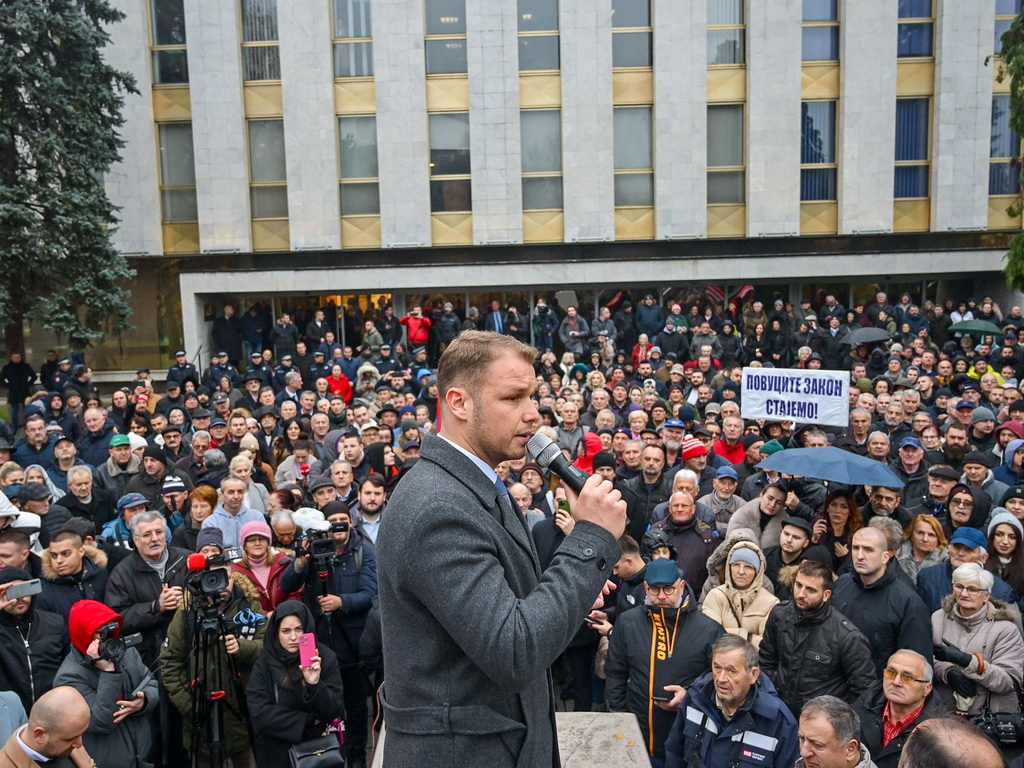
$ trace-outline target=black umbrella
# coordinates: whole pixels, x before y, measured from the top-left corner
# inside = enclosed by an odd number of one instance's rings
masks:
[[[854,347],[866,344],[871,344],[879,342],[888,342],[892,335],[883,329],[874,327],[857,328],[842,339],[842,343],[850,345]]]

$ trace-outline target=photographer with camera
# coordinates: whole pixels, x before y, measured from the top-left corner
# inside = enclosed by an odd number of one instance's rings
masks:
[[[72,648],[61,664],[54,681],[54,686],[70,686],[79,691],[88,703],[91,714],[89,725],[83,736],[84,745],[98,765],[126,768],[145,768],[152,765],[144,760],[152,745],[152,719],[141,715],[157,705],[159,698],[159,687],[156,677],[147,669],[133,644],[141,642],[141,635],[125,637],[121,633],[122,617],[99,601],[84,599],[74,604],[70,612],[68,624]]]
[[[192,768],[206,767],[221,768],[229,758],[234,768],[253,768],[252,733],[244,692],[252,667],[261,654],[266,621],[258,601],[247,598],[234,581],[229,563],[241,555],[236,548],[220,555],[196,554],[189,558],[190,571],[181,607],[175,612],[161,656],[163,664],[163,682],[168,695],[183,719],[182,740],[192,759]],[[204,553],[219,549],[202,530],[199,536]]]
[[[303,601],[315,617],[317,638],[336,653],[343,681],[349,765],[354,768],[364,765],[368,725],[367,697],[369,693],[368,679],[359,659],[359,643],[373,598],[377,591],[376,550],[352,526],[351,514],[346,503],[330,502],[322,511],[330,527],[330,531],[317,531],[305,517],[295,521],[305,528],[304,548],[306,552],[291,563],[281,578],[281,588],[288,593],[304,587]]]

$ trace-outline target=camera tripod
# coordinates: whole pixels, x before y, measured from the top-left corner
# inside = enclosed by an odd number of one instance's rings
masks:
[[[193,607],[191,613],[193,640],[189,655],[195,671],[190,684],[192,727],[192,738],[189,756],[191,768],[200,768],[202,755],[208,751],[210,767],[223,768],[227,763],[227,743],[224,727],[225,707],[246,726],[250,743],[254,743],[254,734],[247,707],[241,673],[237,669],[233,656],[225,653],[222,658],[222,638],[229,634],[227,624],[219,607],[211,598],[203,596],[203,605]],[[227,685],[231,685],[237,704],[233,707],[227,698]]]

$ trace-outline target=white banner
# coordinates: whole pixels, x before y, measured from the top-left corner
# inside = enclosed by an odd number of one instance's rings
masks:
[[[758,418],[774,421],[789,421],[846,427],[849,421],[849,374],[841,371],[762,368],[744,368],[742,384],[742,414],[744,418]]]

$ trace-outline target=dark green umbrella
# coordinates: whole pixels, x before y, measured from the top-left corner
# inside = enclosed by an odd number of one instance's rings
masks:
[[[972,319],[953,324],[949,327],[949,331],[974,335],[984,335],[1003,336],[1003,330],[991,322],[983,320]]]

